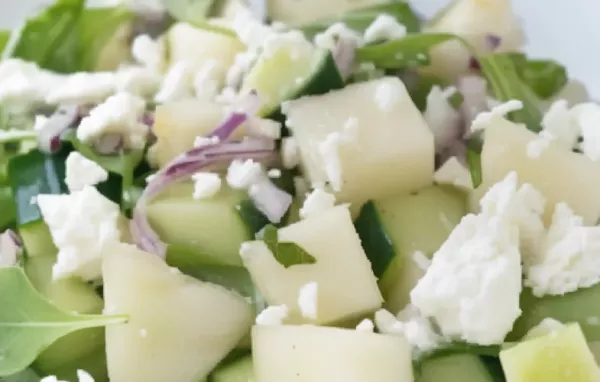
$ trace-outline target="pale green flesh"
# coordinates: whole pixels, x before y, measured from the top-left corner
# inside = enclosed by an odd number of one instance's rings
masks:
[[[419,377],[416,378],[416,382],[492,382],[494,381],[486,367],[478,356],[470,354],[453,354],[433,358],[426,361],[422,364]]]

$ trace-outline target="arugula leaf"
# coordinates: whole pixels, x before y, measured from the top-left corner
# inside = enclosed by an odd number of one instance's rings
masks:
[[[40,67],[58,72],[65,73],[75,72],[79,69],[78,54],[80,47],[78,36],[80,29],[79,21],[85,5],[85,0],[57,0],[53,5],[49,6],[46,10],[36,17],[28,19],[12,52],[12,56],[37,63]]]
[[[467,164],[470,172],[472,182],[475,189],[483,182],[482,173],[481,161],[482,143],[480,136],[472,136],[467,140],[466,155]]]
[[[16,208],[12,193],[10,186],[0,186],[0,209],[2,212],[0,215],[0,230],[3,231],[14,223],[16,218]]]
[[[540,99],[545,100],[553,96],[561,90],[568,83],[568,77],[566,68],[562,65],[552,60],[541,60],[537,59],[533,60],[528,59],[525,54],[519,53],[506,53],[512,60],[521,79]]]
[[[482,73],[486,77],[494,95],[499,101],[506,102],[515,99],[522,101],[524,106],[523,109],[510,113],[508,118],[514,122],[523,123],[531,130],[535,132],[540,131],[541,127],[542,113],[539,106],[539,100],[532,91],[521,79],[510,53],[499,53],[485,56],[479,58]]]
[[[436,45],[457,38],[455,35],[447,34],[422,33],[418,34],[408,35],[403,38],[382,43],[363,47],[357,49],[357,57],[360,62],[371,62],[380,68],[391,69],[397,70],[418,67],[428,65],[430,61],[429,50]]]
[[[312,38],[317,34],[325,30],[331,25],[338,22],[343,23],[350,28],[358,32],[363,33],[380,14],[387,14],[395,18],[398,22],[406,27],[408,33],[416,33],[420,31],[420,20],[408,3],[402,1],[388,4],[383,4],[352,10],[337,16],[327,18],[299,26],[299,28],[308,38]]]
[[[278,238],[278,231],[276,227],[270,224],[263,228],[263,229],[257,236],[262,239],[273,254],[276,260],[286,268],[296,265],[303,264],[312,264],[316,263],[316,259],[297,244],[293,242],[280,242]]]
[[[0,53],[3,52],[10,39],[11,33],[12,32],[7,30],[4,30],[0,31]]]
[[[30,368],[27,368],[21,372],[2,378],[0,378],[0,382],[38,382],[42,379],[37,373]]]
[[[71,333],[82,329],[91,328],[126,322],[127,316],[80,315],[63,311],[54,305],[37,292],[21,268],[15,267],[0,268],[0,334],[0,376],[8,376],[22,371],[28,367],[41,352],[57,340]]]

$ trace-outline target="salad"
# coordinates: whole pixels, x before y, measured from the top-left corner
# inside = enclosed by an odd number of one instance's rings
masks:
[[[558,62],[523,54],[524,35],[508,0],[456,0],[431,20],[425,20],[405,2],[376,0],[267,0],[164,0],[158,10],[121,5],[90,9],[83,0],[57,0],[14,31],[1,32],[3,56],[0,69],[0,382],[145,382],[505,382],[600,381],[600,198],[600,107]]]

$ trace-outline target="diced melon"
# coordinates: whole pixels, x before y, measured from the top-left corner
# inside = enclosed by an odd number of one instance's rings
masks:
[[[267,0],[268,8],[268,12],[270,19],[294,25],[307,23],[324,18],[336,16],[348,11],[372,5],[387,3],[389,0],[328,0],[324,1],[320,0],[305,0],[301,1],[295,0]]]
[[[433,136],[421,114],[413,102],[401,80],[396,77],[385,77],[380,79],[347,86],[343,89],[319,96],[306,97],[290,102],[286,107],[287,123],[298,143],[304,173],[313,184],[322,184],[333,180],[332,189],[336,188],[336,182],[341,181],[335,196],[341,202],[359,202],[416,190],[431,183],[434,171],[434,141]],[[334,139],[337,133],[339,143],[337,152],[328,149],[323,156],[323,141]],[[335,164],[337,158],[339,166]]]
[[[213,258],[216,264],[229,265],[243,265],[238,252],[241,244],[246,241],[254,237],[243,221],[236,208],[239,203],[247,198],[245,192],[231,189],[224,184],[217,194],[211,198],[197,200],[193,198],[193,184],[189,182],[183,182],[172,185],[150,202],[146,209],[149,223],[166,243],[180,246],[194,251],[203,256]]]
[[[253,353],[256,382],[330,382],[338,381],[367,382],[413,382],[411,348],[403,337],[378,334],[371,332],[305,325],[301,326],[255,326],[252,331]]]
[[[500,357],[507,382],[530,382],[534,381],[555,382],[572,381],[591,382],[600,380],[600,371],[589,348],[579,325],[575,324],[570,324],[561,329],[556,330],[544,336],[525,341],[500,352]]]
[[[596,193],[600,188],[600,162],[595,162],[581,154],[573,152],[557,143],[553,143],[537,158],[530,158],[527,153],[527,144],[537,138],[536,134],[526,129],[524,125],[518,125],[503,119],[499,120],[485,130],[485,139],[481,156],[483,183],[473,194],[472,208],[491,186],[505,178],[510,171],[516,171],[520,184],[529,183],[542,193],[547,200],[545,218],[549,222],[555,205],[560,202],[566,202],[578,216],[582,216],[586,224],[595,225],[600,215],[600,199]]]
[[[349,211],[346,206],[338,206],[279,230],[279,241],[294,241],[316,259],[316,263],[295,265],[286,269],[274,257],[262,241],[245,243],[242,258],[256,285],[269,305],[287,305],[290,310],[290,322],[304,322],[331,323],[358,317],[376,310],[381,306],[382,298],[368,260],[360,244],[359,238],[353,226]],[[309,282],[318,282],[317,303],[317,317],[314,321],[301,317],[297,301],[300,289]]]
[[[153,131],[157,138],[157,142],[150,150],[150,158],[156,166],[163,166],[178,155],[192,148],[196,137],[206,135],[216,128],[228,115],[223,105],[205,100],[193,99],[188,99],[159,105],[156,109]],[[242,127],[234,132],[233,137],[238,138],[242,137],[245,131]]]
[[[490,35],[500,37],[500,45],[493,51],[519,51],[524,42],[524,38],[519,19],[513,10],[510,0],[457,0],[427,26],[426,31],[441,33],[449,33],[457,35],[465,39],[476,52],[482,54],[490,51],[490,44],[487,40]],[[471,54],[459,41],[450,41],[435,47],[431,50],[431,65],[422,71],[449,80],[454,80],[460,75],[468,71]]]
[[[253,317],[250,305],[240,296],[220,286],[202,282],[185,275],[170,267],[159,257],[144,252],[131,245],[115,243],[107,252],[103,262],[105,310],[113,313],[130,315],[126,324],[112,326],[106,330],[106,341],[109,376],[112,382],[130,382],[134,381],[157,382],[173,381],[194,382],[204,378],[236,345],[250,329]]]

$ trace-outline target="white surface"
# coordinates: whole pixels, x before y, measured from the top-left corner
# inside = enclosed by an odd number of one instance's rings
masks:
[[[600,76],[595,74],[600,63],[600,24],[597,19],[600,11],[600,0],[513,0],[516,11],[523,19],[526,33],[529,41],[528,52],[536,57],[553,58],[558,60],[566,65],[572,77],[586,81],[589,89],[595,98],[600,98]],[[0,26],[14,26],[27,14],[43,3],[47,3],[50,0],[0,0]],[[448,2],[448,0],[411,0],[413,4],[426,15],[430,16]],[[90,3],[110,2],[108,0],[90,0]]]

